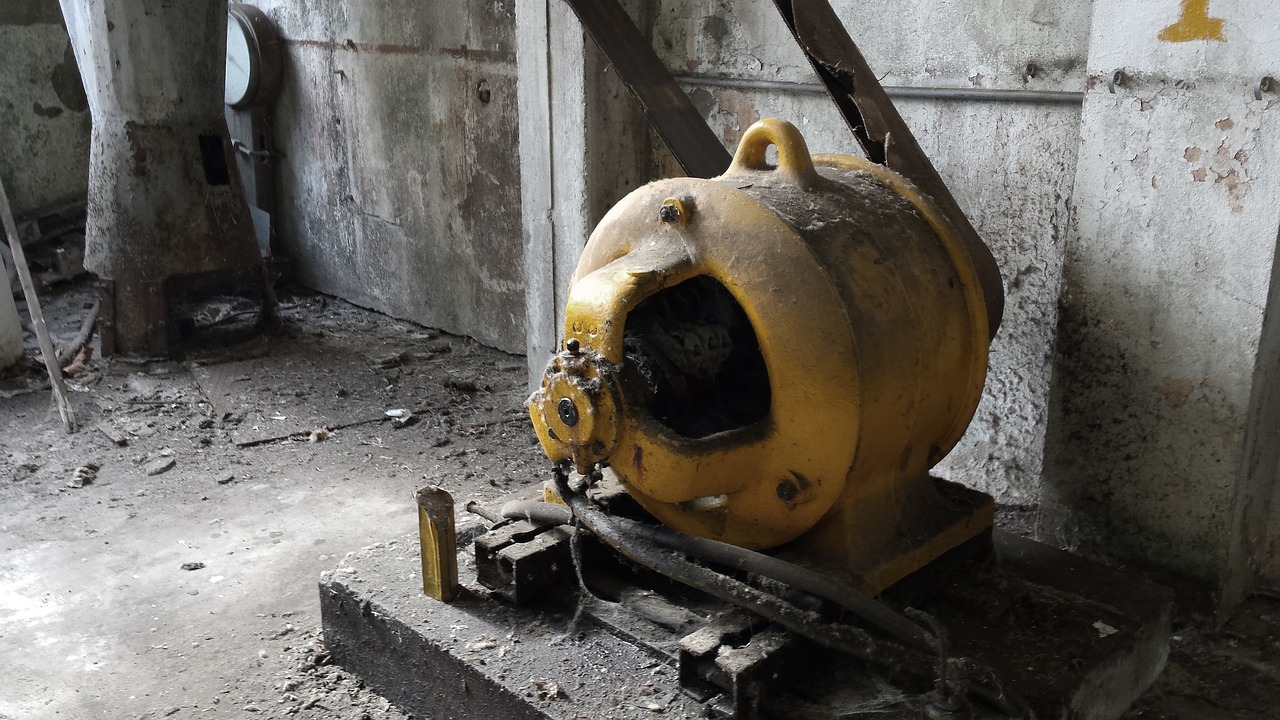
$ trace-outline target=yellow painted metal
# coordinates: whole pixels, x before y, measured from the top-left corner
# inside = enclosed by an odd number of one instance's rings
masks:
[[[450,493],[438,487],[427,487],[419,490],[415,495],[418,507],[423,589],[424,593],[438,600],[450,603],[456,596],[459,588],[457,566],[457,550],[454,502]]]
[[[581,473],[606,462],[636,499],[657,518],[677,530],[757,549],[788,543],[862,578],[864,591],[877,591],[991,525],[989,499],[977,510],[942,499],[927,472],[956,444],[976,409],[985,377],[989,337],[983,293],[965,247],[927,197],[894,172],[849,156],[811,156],[800,133],[790,123],[770,118],[747,130],[728,172],[711,180],[681,178],[655,182],[628,195],[602,219],[585,248],[570,289],[564,331],[566,348],[555,356],[529,406],[538,437],[552,461],[571,461]],[[769,409],[761,421],[696,439],[680,435],[655,417],[624,380],[624,337],[628,316],[644,299],[702,275],[726,288],[751,322],[768,375]],[[768,146],[777,147],[778,167],[766,164]]]

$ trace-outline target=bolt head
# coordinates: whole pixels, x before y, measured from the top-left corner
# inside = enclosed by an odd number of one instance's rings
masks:
[[[562,422],[569,427],[575,427],[579,420],[578,410],[573,402],[570,398],[561,398],[557,404],[557,413]]]

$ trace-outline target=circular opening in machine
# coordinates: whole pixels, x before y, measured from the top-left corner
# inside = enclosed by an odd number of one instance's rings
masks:
[[[624,339],[625,363],[628,389],[657,421],[686,438],[700,438],[757,423],[767,417],[770,408],[771,392],[767,368],[753,327],[741,305],[721,283],[708,276],[698,276],[661,291],[643,300],[627,317]]]

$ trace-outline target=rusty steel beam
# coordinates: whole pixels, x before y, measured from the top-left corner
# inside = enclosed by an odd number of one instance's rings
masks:
[[[974,264],[986,299],[990,332],[994,336],[1003,315],[1004,293],[1002,278],[994,257],[957,203],[939,174],[921,148],[839,18],[827,0],[774,0],[774,4],[869,160],[884,165],[905,177],[931,198],[962,238]]]
[[[718,176],[728,169],[732,157],[681,88],[627,13],[616,0],[565,0],[597,46],[604,54],[682,168],[690,177],[707,178]]]

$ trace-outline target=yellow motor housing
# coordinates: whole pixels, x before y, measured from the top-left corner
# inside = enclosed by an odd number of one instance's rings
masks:
[[[754,549],[790,544],[782,550],[811,562],[841,568],[863,592],[874,593],[992,526],[993,504],[989,497],[930,477],[928,473],[958,442],[977,407],[986,375],[989,338],[985,299],[968,251],[932,203],[899,174],[852,156],[811,156],[799,131],[787,122],[768,118],[747,129],[727,173],[711,180],[683,178],[654,182],[629,194],[608,213],[589,238],[569,291],[562,350],[555,355],[528,406],[544,451],[554,462],[571,461],[581,473],[606,464],[635,499],[658,520],[677,530]],[[777,167],[766,161],[769,146],[777,147]]]

